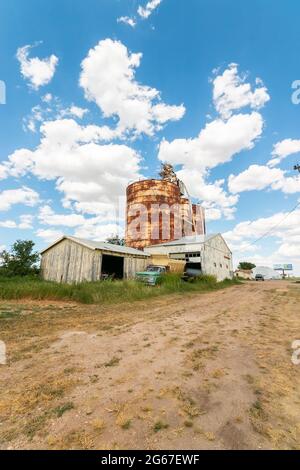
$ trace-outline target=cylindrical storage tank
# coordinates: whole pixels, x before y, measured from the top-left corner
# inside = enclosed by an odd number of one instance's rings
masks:
[[[206,233],[205,209],[201,206],[197,204],[193,204],[192,208],[193,210],[193,215],[194,229],[195,235],[205,235]]]
[[[190,202],[188,198],[184,197],[181,197],[181,206],[182,228],[182,237],[191,236],[193,235],[194,231],[193,217],[192,214],[191,209],[192,207]]]
[[[126,245],[138,249],[142,249],[148,246],[159,244],[175,240],[181,238],[181,233],[178,233],[177,217],[180,219],[181,208],[180,210],[181,193],[178,185],[164,180],[152,180],[137,181],[127,187],[127,210]]]

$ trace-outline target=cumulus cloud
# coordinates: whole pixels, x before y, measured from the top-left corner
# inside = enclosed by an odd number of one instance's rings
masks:
[[[234,194],[240,193],[246,191],[257,190],[261,190],[269,188],[273,190],[280,190],[286,194],[290,194],[300,192],[300,176],[295,176],[291,177],[287,176],[285,171],[277,168],[272,168],[262,165],[251,165],[250,167],[236,176],[232,175],[229,176],[228,183],[229,190]]]
[[[32,223],[34,218],[33,216],[29,214],[24,214],[26,215],[21,215],[20,218],[19,223],[14,220],[0,220],[0,227],[2,228],[15,229],[17,228],[23,230],[32,229],[33,227]]]
[[[196,170],[191,170],[185,168],[185,169],[178,171],[178,177],[185,182],[189,190],[193,196],[201,201],[206,210],[206,217],[208,221],[213,220],[217,220],[224,216],[229,220],[234,218],[235,208],[234,206],[237,204],[239,197],[235,195],[230,195],[223,189],[224,180],[218,180],[213,183],[208,183],[200,172]]]
[[[150,18],[149,17],[160,4],[161,4],[162,0],[150,0],[144,7],[140,5],[138,8],[138,15],[144,19]]]
[[[218,111],[222,118],[226,119],[230,117],[235,110],[245,107],[249,107],[255,110],[262,108],[270,99],[266,86],[261,85],[261,80],[257,78],[256,83],[260,85],[252,91],[251,84],[246,82],[246,76],[241,77],[238,73],[238,68],[237,64],[230,64],[229,66],[222,75],[218,75],[213,81],[213,99],[216,110]]]
[[[162,0],[149,0],[145,5],[145,6],[140,5],[138,6],[137,15],[131,17],[127,16],[123,16],[118,18],[117,21],[119,23],[123,23],[128,25],[132,27],[133,29],[136,25],[139,18],[143,20],[148,19],[151,15],[158,7],[162,2]]]
[[[102,219],[102,223],[98,223],[100,224],[86,222],[83,226],[79,227],[75,232],[74,236],[87,239],[103,241],[110,237],[115,235],[124,236],[124,230],[117,224],[104,224]]]
[[[71,227],[72,228],[79,226],[85,222],[84,216],[75,213],[69,214],[56,214],[49,205],[45,206],[41,207],[39,212],[38,219],[42,225]]]
[[[105,118],[118,117],[117,128],[122,135],[131,132],[136,136],[142,134],[151,135],[162,128],[162,124],[168,121],[181,119],[185,112],[184,106],[168,106],[161,102],[160,92],[154,88],[139,84],[135,78],[136,69],[141,65],[142,53],[130,53],[126,47],[121,42],[108,39],[99,42],[97,46],[89,51],[88,55],[81,64],[82,70],[80,78],[80,85],[84,90],[86,99],[96,103],[101,110]]]
[[[253,110],[261,108],[270,98],[265,87],[261,86],[252,92],[250,84],[245,83],[245,77],[239,77],[237,65],[231,64],[223,74],[216,77],[213,83],[213,99],[216,111],[221,115],[205,125],[197,137],[186,139],[176,139],[172,141],[163,140],[160,145],[158,157],[160,161],[170,163],[176,166],[181,166],[179,173],[186,183],[193,197],[199,198],[207,209],[208,219],[215,220],[224,216],[228,219],[234,218],[235,206],[239,200],[238,196],[228,194],[224,188],[225,180],[219,180],[213,183],[208,183],[209,171],[217,166],[231,161],[233,157],[243,151],[252,149],[263,132],[264,121],[260,113]],[[233,113],[248,105],[253,111],[249,113]]]
[[[209,175],[209,170],[223,163],[231,161],[234,156],[244,150],[248,150],[254,147],[256,139],[261,135],[263,127],[263,119],[259,113],[254,112],[250,114],[240,114],[232,116],[228,121],[218,119],[206,125],[197,138],[193,139],[177,139],[171,142],[165,140],[160,143],[158,159],[175,165],[181,165],[182,169],[177,173],[185,182],[192,196],[199,198],[207,209],[207,217],[215,220],[224,216],[228,219],[233,219],[235,211],[234,205],[238,202],[238,197],[230,195],[223,188],[224,180],[220,180],[213,183],[206,183]]]
[[[88,109],[77,106],[73,104],[70,106],[64,106],[60,99],[50,94],[47,94],[41,98],[42,103],[37,105],[32,108],[30,113],[23,118],[23,130],[26,131],[36,132],[39,131],[41,124],[47,121],[51,121],[66,118],[75,118],[81,120],[89,111]],[[112,136],[115,134],[111,131],[110,135]]]
[[[254,253],[251,260],[270,265],[278,263],[291,262],[296,264],[297,273],[300,273],[299,253],[300,251],[300,208],[291,214],[282,212],[273,215],[269,217],[260,218],[252,221],[245,221],[238,224],[230,231],[224,234],[224,236],[230,247],[234,252],[235,258],[240,257],[245,253]],[[277,248],[270,255],[260,254],[260,248],[256,245],[248,246],[261,237],[269,232],[273,238],[277,239]]]
[[[137,25],[135,18],[127,16],[121,16],[123,17],[119,17],[117,20],[118,23],[123,23],[128,25],[132,27],[133,28]]]
[[[28,80],[29,84],[33,89],[38,90],[42,86],[49,84],[52,79],[54,75],[59,61],[57,57],[53,54],[49,57],[42,59],[37,57],[29,58],[30,50],[35,46],[27,45],[22,47],[17,50],[17,58],[20,64],[21,69],[21,73],[24,79]]]
[[[96,240],[106,240],[109,236],[117,234],[122,235],[124,234],[124,228],[116,222],[116,215],[114,218],[115,222],[109,222],[109,218],[105,218],[102,214],[98,216],[86,218],[82,215],[76,213],[60,214],[55,213],[51,207],[47,205],[40,208],[40,210],[38,218],[41,225],[48,225],[56,228],[51,230],[39,229],[38,234],[44,238],[50,240],[56,237],[57,233],[62,233],[57,231],[57,227],[66,227],[75,229],[74,236],[81,238],[84,238]]]
[[[278,164],[284,159],[291,155],[298,153],[300,153],[300,140],[286,139],[284,140],[279,142],[274,145],[274,148],[272,154],[272,158],[268,163],[269,166],[272,167],[276,166]]]
[[[35,206],[39,201],[39,194],[35,191],[30,188],[23,186],[22,188],[5,190],[0,193],[0,211],[6,211],[10,210],[13,205],[22,204],[31,207]]]
[[[114,206],[118,204],[119,197],[124,195],[128,181],[138,179],[140,175],[140,155],[134,150],[128,146],[115,144],[103,145],[99,143],[107,137],[108,129],[95,126],[81,126],[73,120],[56,120],[58,121],[47,122],[41,126],[42,137],[39,146],[33,151],[21,149],[13,153],[4,164],[8,174],[15,176],[23,176],[29,172],[40,179],[55,180],[58,191],[62,192],[65,207],[70,207],[73,203],[78,211],[98,214],[112,211]]]
[[[261,115],[256,112],[249,114],[236,114],[226,121],[221,119],[217,119],[207,124],[197,137],[193,139],[176,139],[171,142],[163,140],[160,145],[158,158],[164,162],[169,162],[175,165],[182,164],[187,168],[196,169],[202,171],[208,168],[213,168],[223,163],[231,161],[234,155],[238,154],[243,150],[249,150],[253,148],[256,140],[260,137],[263,129],[263,120]]]
[[[38,229],[36,233],[37,237],[38,237],[44,240],[45,242],[50,243],[55,242],[55,241],[60,239],[64,234],[62,231],[50,229]]]

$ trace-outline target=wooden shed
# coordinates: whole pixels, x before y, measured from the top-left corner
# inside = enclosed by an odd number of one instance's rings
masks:
[[[129,279],[135,277],[136,272],[144,271],[150,260],[150,256],[143,252],[135,249],[122,246],[114,245],[104,242],[98,242],[81,239],[69,236],[64,236],[46,248],[41,253],[41,271],[43,279],[60,283],[78,283],[86,281],[92,282],[100,280],[105,276],[112,276],[118,279]]]

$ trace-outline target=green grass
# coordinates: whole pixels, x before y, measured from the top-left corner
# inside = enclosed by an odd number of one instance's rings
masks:
[[[63,405],[58,407],[53,410],[54,412],[59,418],[63,416],[66,412],[71,410],[74,409],[74,404],[72,402],[68,402]]]
[[[153,429],[155,433],[160,432],[158,431],[164,430],[169,428],[169,425],[165,423],[164,423],[161,421],[157,421],[154,426]]]
[[[58,284],[53,282],[49,282],[36,278],[6,278],[0,277],[0,300],[17,300],[21,299],[42,300],[50,300],[73,301],[86,304],[113,304],[147,299],[163,295],[175,293],[208,291],[225,288],[237,284],[241,282],[236,280],[228,280],[218,283],[213,276],[203,276],[195,282],[191,283],[183,282],[179,274],[168,274],[163,277],[159,286],[153,287],[147,286],[135,281],[111,281],[88,283],[84,283],[76,285]]]

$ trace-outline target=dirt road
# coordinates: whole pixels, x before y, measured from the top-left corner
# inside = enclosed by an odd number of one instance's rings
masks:
[[[85,306],[67,303],[0,303],[0,339],[7,343],[8,365],[0,367],[0,448],[5,449],[141,449],[269,449],[300,449],[300,366],[293,365],[291,343],[300,338],[300,285],[275,281],[262,283],[250,283],[211,293],[164,297],[146,302],[111,307]]]

